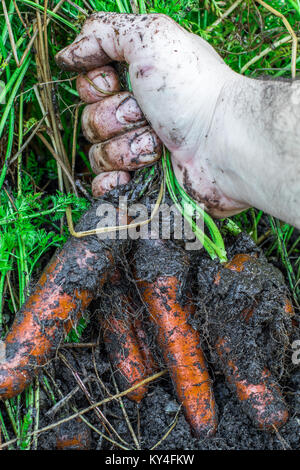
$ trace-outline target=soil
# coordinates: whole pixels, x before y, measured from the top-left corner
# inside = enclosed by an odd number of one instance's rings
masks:
[[[293,319],[284,311],[285,300],[290,297],[282,273],[268,262],[262,253],[247,235],[242,234],[237,237],[228,236],[226,243],[229,260],[237,253],[253,254],[252,262],[247,263],[243,273],[232,272],[215,261],[211,261],[204,251],[185,253],[185,259],[189,258],[190,268],[184,263],[180,293],[182,302],[186,302],[185,285],[192,289],[198,312],[189,320],[193,327],[199,331],[201,346],[205,353],[212,380],[218,411],[219,426],[215,436],[201,439],[194,437],[175,396],[170,378],[167,374],[150,384],[148,394],[138,406],[123,396],[124,408],[142,449],[152,448],[169,450],[242,449],[261,449],[265,450],[300,449],[300,367],[292,363],[292,342],[299,338],[299,316],[297,311]],[[46,388],[41,388],[40,407],[40,427],[47,426],[107,397],[109,393],[114,394],[119,390],[103,344],[99,315],[109,315],[112,306],[118,303],[118,291],[109,280],[87,312],[90,320],[80,339],[81,343],[97,343],[96,347],[78,348],[62,346],[59,355],[43,369],[55,393],[56,401],[64,405],[55,407]],[[229,339],[242,378],[258,384],[263,369],[266,365],[280,386],[289,409],[289,418],[286,424],[278,430],[270,432],[259,430],[253,425],[250,412],[237,399],[233,389],[228,384],[223,375],[224,367],[214,349],[217,338],[225,336]],[[137,449],[119,402],[110,400],[97,413],[90,411],[84,415],[89,423],[124,448]],[[158,264],[147,242],[138,243],[139,275],[149,280],[159,273],[178,273],[178,267],[182,260],[182,242],[177,242],[177,249],[173,242],[169,241],[169,255]],[[118,250],[118,261],[122,276],[123,289],[132,296],[137,307],[132,314],[143,320],[149,343],[159,365],[164,368],[160,354],[155,344],[155,332],[148,322],[146,309],[141,303],[133,277],[128,255],[130,247],[127,243],[125,251]],[[91,434],[91,449],[116,450],[120,448],[92,429]],[[39,434],[38,449],[56,449],[56,429]],[[240,315],[252,308],[251,318],[247,322]],[[102,412],[111,425],[100,424]],[[109,432],[104,429],[111,426],[115,429]],[[220,283],[214,282],[219,272]]]

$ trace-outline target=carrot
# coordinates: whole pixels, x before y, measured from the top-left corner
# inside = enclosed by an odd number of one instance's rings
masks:
[[[102,320],[103,336],[106,349],[113,367],[118,371],[119,380],[123,390],[131,387],[140,382],[155,372],[155,363],[151,352],[146,344],[142,331],[138,330],[137,336],[137,325],[141,330],[142,326],[137,321],[133,323],[128,315],[124,316],[124,311],[131,309],[131,302],[127,296],[120,294],[122,312],[118,312],[118,308],[114,308],[110,316]],[[127,394],[127,398],[138,403],[143,399],[146,394],[148,389],[148,385],[143,385]]]
[[[215,345],[215,348],[224,368],[226,380],[231,388],[234,392],[253,422],[259,429],[266,430],[277,429],[286,423],[288,416],[288,411],[280,390],[279,386],[271,375],[270,371],[266,367],[262,370],[260,379],[257,384],[243,377],[238,367],[228,338],[224,337],[218,339]],[[252,256],[245,254],[238,254],[230,262],[225,265],[226,268],[236,272],[240,272],[244,270],[246,262],[251,262]],[[247,308],[241,313],[241,317],[247,323],[253,314],[254,308]],[[292,315],[293,309],[289,301],[286,299],[284,309],[287,314]],[[220,283],[220,273],[218,273],[215,279],[215,284]]]
[[[0,399],[7,399],[19,394],[29,385],[38,369],[54,356],[57,348],[63,339],[65,334],[69,332],[73,324],[87,308],[100,284],[103,284],[118,252],[121,241],[111,240],[100,241],[96,236],[79,239],[73,237],[68,240],[60,253],[53,258],[45,270],[30,296],[16,316],[11,329],[7,335],[4,343],[5,357],[0,364]],[[91,207],[82,218],[78,228],[82,230],[88,230],[95,227],[99,219],[96,217],[97,209],[101,203],[98,202]]]
[[[90,450],[91,446],[91,435],[90,430],[86,424],[78,418],[78,419],[71,422],[68,422],[60,425],[56,431],[56,450]]]
[[[141,320],[138,318],[133,321],[133,328],[135,332],[139,345],[143,359],[144,365],[146,369],[148,376],[152,375],[158,370],[158,366],[150,349],[145,331]]]
[[[141,252],[136,254],[136,263],[137,269],[135,273],[137,284],[141,291],[141,296],[148,309],[150,318],[157,329],[157,341],[170,374],[179,401],[182,405],[187,420],[197,436],[208,436],[214,434],[217,428],[216,406],[210,380],[203,353],[200,347],[198,334],[188,323],[189,317],[194,311],[192,304],[188,303],[182,306],[178,299],[180,284],[180,275],[172,275],[172,270],[177,269],[185,270],[185,261],[184,257],[177,256],[177,267],[174,266],[174,249],[169,254],[165,243],[161,241],[148,241],[149,245],[155,248],[151,250],[152,262],[154,267],[153,279],[147,279],[142,274],[145,253]]]

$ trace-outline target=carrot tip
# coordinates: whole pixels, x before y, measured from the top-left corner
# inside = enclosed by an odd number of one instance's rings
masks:
[[[201,423],[200,425],[195,425],[190,424],[192,429],[192,434],[196,437],[200,439],[201,438],[210,437],[214,436],[217,430],[218,426],[218,424],[216,420],[215,420],[209,424],[205,424]]]
[[[268,419],[262,422],[261,421],[257,422],[257,427],[262,430],[265,431],[276,431],[284,425],[288,421],[289,415],[288,411],[289,410],[285,409],[280,412],[277,412],[277,416],[272,416]]]

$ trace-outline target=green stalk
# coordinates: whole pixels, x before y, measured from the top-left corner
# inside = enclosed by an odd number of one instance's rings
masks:
[[[44,211],[31,214],[27,216],[22,217],[22,220],[30,220],[36,218],[44,217],[46,215],[52,214],[53,212],[57,213],[59,212],[64,213],[65,211],[66,206],[70,204],[62,205],[62,204],[54,207],[50,209]],[[17,218],[12,218],[14,215],[18,215],[18,213],[12,213],[11,218],[1,220],[0,221],[0,226],[2,225],[6,225],[11,224],[17,221],[19,219]]]
[[[1,411],[0,414],[0,428],[2,433],[5,438],[5,441],[9,441],[10,440],[8,432],[6,428],[4,420]],[[12,448],[12,446],[10,446],[9,449],[10,451]]]
[[[170,182],[170,178],[166,178],[166,184],[171,197],[174,203],[178,210],[181,214],[188,222],[191,226],[193,231],[202,244],[206,249],[212,259],[215,259],[216,257],[215,251],[208,238],[201,229],[197,226],[192,218],[188,215],[186,213],[183,208],[181,204],[178,200]]]
[[[291,255],[295,249],[298,244],[299,244],[300,240],[300,236],[298,237],[297,237],[295,241],[292,245],[288,252],[288,256],[292,256]]]
[[[19,114],[19,119],[18,140],[18,149],[19,151],[21,147],[23,142],[23,112],[24,96],[22,93],[20,97]],[[18,193],[18,197],[21,197],[22,193],[22,170],[21,165],[22,167],[22,153],[20,153],[18,157],[17,168],[17,181]]]
[[[257,215],[258,216],[256,216],[254,208],[251,208],[250,211],[252,217],[253,223],[252,233],[252,237],[256,244],[257,240],[257,230],[258,224],[263,214],[263,211],[259,211]],[[250,234],[251,236],[251,231]]]
[[[8,140],[4,162],[2,170],[0,176],[0,189],[1,189],[6,175],[7,169],[7,165],[9,157],[10,157],[13,143],[14,131],[14,109],[15,108],[11,107],[9,121]]]
[[[89,0],[89,2],[94,11],[97,11],[97,8],[93,0]]]
[[[46,376],[43,375],[43,384],[45,388],[49,394],[50,398],[52,401],[54,405],[58,402],[57,401],[55,397],[55,395],[52,389]]]
[[[220,233],[212,219],[194,200],[190,198],[184,190],[179,184],[177,180],[174,175],[174,181],[177,190],[182,198],[188,205],[192,205],[193,209],[197,212],[207,226],[210,232],[212,238],[214,242],[219,246],[225,249],[223,243],[223,239]]]
[[[63,88],[71,94],[77,97],[79,97],[79,95],[77,91],[64,83],[60,83],[60,86]],[[53,77],[53,81],[54,80],[57,78]]]
[[[18,424],[17,424],[15,419],[13,410],[12,405],[12,400],[5,400],[4,402],[6,409],[8,415],[14,432],[17,438],[18,436],[19,438],[19,433]]]
[[[5,46],[1,36],[0,37],[0,48],[1,54],[4,60],[6,60],[7,56],[7,54]],[[8,63],[5,68],[7,82],[8,80],[9,82],[11,74],[10,69],[9,63]],[[2,94],[1,95],[2,97]]]
[[[279,77],[283,75],[288,71],[290,72],[291,66],[291,61],[287,66],[283,68],[272,76],[277,77]],[[297,66],[300,62],[300,56],[299,56],[296,61]]]
[[[40,387],[39,382],[37,376],[35,379],[35,400],[34,404],[35,416],[35,423],[34,430],[36,433],[33,438],[33,450],[37,450],[37,446],[38,436],[37,431],[39,427],[40,407]]]
[[[233,220],[229,218],[227,219],[226,220],[226,224],[222,227],[226,230],[233,235],[236,236],[242,232],[241,228],[234,222],[233,221]]]
[[[179,184],[174,174],[172,167],[169,153],[165,152],[163,159],[163,167],[166,179],[167,188],[174,203],[180,212],[185,218],[191,226],[195,234],[211,257],[213,259],[218,257],[221,262],[227,261],[226,252],[223,239],[216,225],[211,217],[193,200],[189,196]],[[188,212],[194,213],[196,212],[204,222],[204,223],[208,228],[212,238],[212,240],[198,227],[192,218],[187,213],[186,208],[188,208]]]
[[[27,57],[20,68],[18,70],[18,77],[13,88],[7,103],[0,122],[0,136],[1,138],[4,127],[6,123],[7,117],[10,111],[13,106],[15,97],[23,80],[25,73],[26,73],[30,63],[30,56],[27,56]],[[0,186],[1,187],[3,183],[3,180]]]
[[[24,243],[23,236],[22,235],[18,235],[18,243],[19,247],[18,254],[18,265],[19,287],[19,301],[20,307],[25,301],[26,294],[25,296],[25,294],[26,288],[29,282],[28,275],[28,268],[26,256],[26,251]]]
[[[147,14],[147,10],[146,8],[145,1],[143,0],[139,0],[139,10],[141,14]]]
[[[4,43],[4,46],[8,37],[8,31],[6,23],[5,24],[3,28],[1,37],[3,45]],[[13,1],[11,0],[8,10],[8,17],[11,23],[12,19],[12,16],[14,12],[14,8],[15,9]]]
[[[2,315],[3,309],[4,300],[3,297],[4,285],[6,273],[1,273],[0,282],[0,334],[2,331],[2,325],[3,319]],[[8,256],[6,259],[2,260],[3,261],[8,262],[9,258]],[[0,338],[1,340],[1,335]]]
[[[299,0],[287,0],[290,5],[296,10],[299,15],[300,15],[300,4]]]
[[[132,11],[130,3],[129,4],[128,0],[123,0],[124,5],[125,7],[126,13],[130,14],[131,12],[132,14]]]
[[[33,419],[34,399],[34,392],[33,387],[31,384],[30,386],[25,392],[25,400],[27,411],[23,418],[23,424],[22,422],[20,437],[21,437],[20,442],[20,448],[23,450],[30,450],[30,441],[31,443],[30,437],[26,439],[27,435],[31,432],[32,428]]]
[[[1,273],[0,282],[0,334],[2,331],[2,324],[3,320],[2,315],[4,303],[3,293],[5,280],[6,274],[6,270],[3,270],[5,271]],[[1,262],[6,264],[7,265],[8,265],[9,259],[10,254],[6,251],[4,249],[2,254],[0,251],[0,257]],[[1,335],[0,338],[1,340]]]
[[[64,24],[70,28],[77,33],[79,32],[77,28],[71,23],[59,15],[47,9],[46,12],[51,16]],[[24,3],[36,9],[36,8],[42,11],[44,11],[44,7],[36,3],[29,0],[21,0],[21,3]]]
[[[273,232],[277,239],[277,244],[280,255],[283,263],[286,268],[289,282],[291,288],[293,291],[296,284],[296,280],[292,265],[291,265],[286,248],[282,231],[280,227],[280,223],[278,220],[271,216],[269,216],[269,221]]]
[[[129,13],[126,9],[126,7],[124,5],[122,0],[116,0],[116,3],[120,13]]]
[[[16,68],[13,74],[10,78],[6,85],[0,94],[0,103],[4,99],[10,90],[13,86],[21,72],[21,68]]]

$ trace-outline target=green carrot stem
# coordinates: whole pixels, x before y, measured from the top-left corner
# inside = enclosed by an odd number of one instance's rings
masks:
[[[222,237],[216,225],[208,214],[190,198],[179,184],[174,174],[171,164],[168,152],[165,152],[163,159],[163,166],[165,174],[167,187],[173,201],[180,212],[185,218],[191,226],[195,234],[211,257],[212,259],[219,258],[222,262],[227,261],[226,251]],[[187,207],[192,209],[193,214],[195,210],[208,227],[213,239],[213,241],[201,230],[192,218],[187,213]],[[178,193],[180,197],[180,201],[178,198]]]

